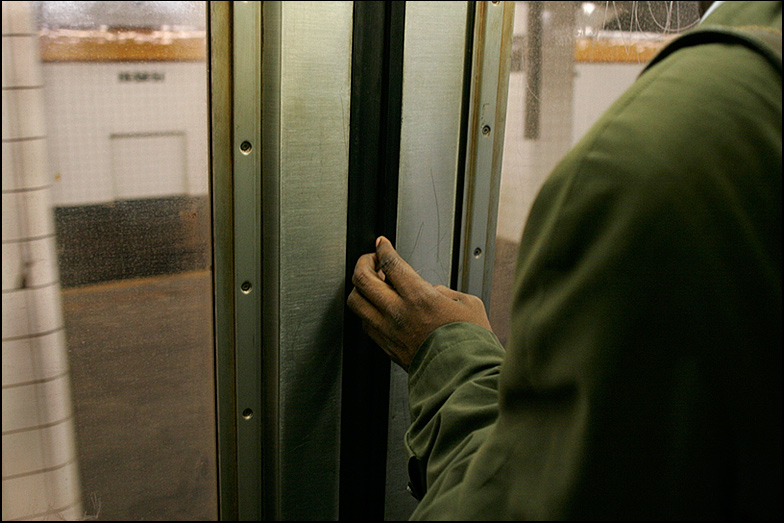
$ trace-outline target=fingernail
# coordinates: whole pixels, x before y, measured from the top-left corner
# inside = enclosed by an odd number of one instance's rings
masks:
[[[380,245],[382,238],[383,237],[378,237],[375,243],[375,246],[378,247]]]

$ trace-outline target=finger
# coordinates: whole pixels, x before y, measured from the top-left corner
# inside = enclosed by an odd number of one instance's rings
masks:
[[[374,253],[368,253],[359,257],[355,266],[355,272],[361,268],[364,270],[370,270],[375,271],[378,263],[377,259],[377,255]]]
[[[376,268],[377,262],[377,258],[376,254],[365,254],[358,259],[352,278],[352,282],[356,289],[376,307],[380,309],[382,313],[387,312],[399,302],[400,298],[396,291],[380,277]]]
[[[377,309],[354,288],[348,297],[348,306],[361,318],[363,331],[395,362],[405,368],[398,355],[390,348],[394,346],[385,333],[384,323],[385,319]]]
[[[389,241],[389,240],[382,236],[377,239],[376,251],[378,262],[378,269],[384,272],[387,280],[404,298],[421,294],[423,286],[430,287],[430,284],[419,275],[397,252]]]
[[[355,288],[353,288],[347,300],[347,304],[352,311],[365,323],[372,325],[377,329],[383,321],[383,316],[379,310]]]

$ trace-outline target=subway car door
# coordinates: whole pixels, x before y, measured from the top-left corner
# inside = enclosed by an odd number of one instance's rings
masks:
[[[404,257],[429,281],[484,295],[490,278],[486,260],[492,260],[494,220],[502,146],[513,2],[438,2],[211,2],[211,56],[213,195],[215,223],[216,323],[220,456],[237,456],[220,462],[222,516],[243,519],[407,519],[417,503],[407,491],[408,469],[403,437],[409,421],[406,375],[372,344],[345,303],[356,258],[372,250],[376,235],[389,236]]]
[[[197,519],[252,520],[407,519],[416,504],[410,494],[403,436],[409,422],[406,376],[372,344],[345,305],[354,263],[384,233],[429,281],[484,294],[485,261],[492,259],[492,194],[498,184],[512,2],[3,2],[3,519]]]
[[[51,2],[3,2],[3,344],[3,519],[403,520],[414,510],[403,438],[409,422],[406,374],[373,345],[345,303],[355,262],[384,234],[425,279],[483,297],[498,340],[506,344],[516,253],[528,209],[547,173],[673,35],[698,23],[697,2],[385,2]]]

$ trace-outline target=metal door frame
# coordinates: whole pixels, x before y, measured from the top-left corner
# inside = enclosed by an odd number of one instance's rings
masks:
[[[282,170],[284,133],[281,119],[286,117],[281,100],[282,63],[287,9],[282,2],[217,2],[209,2],[208,24],[213,242],[214,312],[218,441],[219,517],[223,520],[285,519],[293,499],[283,500],[283,476],[303,473],[297,461],[281,463],[281,454],[288,452],[282,440],[281,418],[281,256],[289,244],[281,243]],[[465,62],[459,127],[455,139],[459,145],[455,163],[453,203],[456,215],[452,227],[449,279],[455,288],[489,298],[508,75],[509,51],[514,2],[468,2]],[[398,220],[386,205],[380,224],[364,231],[349,231],[341,273],[350,274],[356,250],[364,250],[365,236],[402,234],[386,222]],[[349,476],[357,471],[341,470],[341,486],[329,487],[326,497],[334,496],[342,519],[360,513],[343,506],[351,502],[353,487],[364,479]],[[391,183],[394,163],[389,157],[403,154],[387,141],[375,161],[384,167],[380,185]],[[388,90],[387,118],[400,119],[402,93],[397,95]],[[346,152],[347,178],[363,169],[361,155]],[[388,137],[400,132],[399,122],[377,122],[380,133]],[[403,45],[399,27],[405,4],[384,23],[397,17],[388,36],[397,31],[398,45]],[[362,125],[351,112],[351,137],[362,138]],[[349,462],[351,449],[343,445],[338,466]],[[339,321],[342,329],[345,310],[331,311]],[[386,61],[387,74],[403,64]],[[354,4],[353,15],[372,6]],[[346,363],[328,371],[342,373]],[[339,115],[338,105],[332,104],[333,115]],[[349,134],[349,123],[346,117],[344,133]],[[352,216],[351,205],[348,201],[346,214]],[[358,58],[349,49],[349,61]],[[344,1],[333,4],[345,10]],[[350,93],[351,102],[360,93]]]

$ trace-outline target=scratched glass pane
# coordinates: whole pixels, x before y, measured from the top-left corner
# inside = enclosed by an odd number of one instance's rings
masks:
[[[504,345],[509,337],[509,317],[518,247],[528,212],[540,186],[556,163],[625,89],[631,85],[644,66],[667,41],[698,22],[697,2],[532,2],[516,1],[506,126],[490,313],[491,324]]]
[[[208,146],[206,2],[3,2],[3,519],[216,520],[217,508]],[[19,115],[37,114],[38,128]],[[11,314],[15,324],[33,326],[11,333]],[[48,264],[45,276],[35,267]]]

